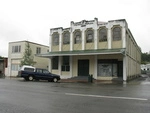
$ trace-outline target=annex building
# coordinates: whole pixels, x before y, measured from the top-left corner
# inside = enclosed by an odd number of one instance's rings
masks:
[[[140,75],[141,73],[140,63],[141,61],[141,50],[137,44],[131,32],[128,27],[128,25],[125,19],[117,20],[113,20],[106,22],[99,22],[97,18],[94,18],[94,20],[83,20],[79,22],[73,22],[72,20],[69,28],[58,27],[60,28],[54,28],[50,29],[50,39],[49,52],[44,54],[36,55],[39,56],[49,58],[49,68],[50,72],[58,74],[63,78],[67,78],[79,76],[84,76],[93,75],[94,79],[101,80],[107,80],[120,79],[124,81],[131,79]]]
[[[26,49],[26,45],[29,44],[32,51],[33,60],[36,62],[34,66],[38,68],[41,68],[48,69],[48,59],[44,58],[41,58],[34,55],[36,54],[40,54],[45,53],[49,51],[49,47],[45,45],[43,45],[36,43],[28,41],[18,41],[14,42],[9,42],[8,55],[8,73],[5,75],[8,77],[16,77],[18,75],[18,71],[20,68],[20,63],[23,58],[24,53]]]

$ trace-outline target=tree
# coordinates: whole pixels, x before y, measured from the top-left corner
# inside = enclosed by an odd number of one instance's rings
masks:
[[[0,59],[2,59],[4,58],[0,56]]]
[[[20,66],[26,65],[33,66],[37,63],[34,61],[34,56],[32,54],[32,50],[31,50],[29,42],[26,43],[25,51],[23,57],[23,59],[21,61]]]
[[[141,58],[141,62],[142,64],[146,64],[150,63],[150,54],[146,53],[142,53]]]

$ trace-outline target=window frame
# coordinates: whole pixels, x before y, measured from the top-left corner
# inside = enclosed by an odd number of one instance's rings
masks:
[[[94,30],[92,29],[87,29],[86,32],[86,43],[93,43],[94,41]],[[90,39],[88,39],[90,35],[91,36],[93,37]],[[91,30],[92,33],[90,33]],[[89,32],[89,33],[88,34],[88,32]]]
[[[11,71],[19,71],[20,69],[20,68],[19,64],[11,64]]]
[[[70,32],[69,31],[65,31],[63,34],[63,45],[71,44],[70,43]],[[67,35],[69,37],[64,36]],[[67,40],[66,41],[66,39],[67,39]]]
[[[59,44],[59,33],[57,32],[55,33],[53,33],[52,36],[52,45],[54,46],[58,46]]]
[[[120,26],[114,26],[112,30],[112,33],[113,41],[118,41],[122,39],[122,30]],[[118,28],[119,28],[120,31],[113,31]],[[119,36],[114,36],[117,35]]]
[[[21,45],[14,45],[16,46],[12,46],[12,53],[20,53],[21,51]]]
[[[41,54],[41,47],[37,47],[36,50],[36,54]]]
[[[98,36],[99,36],[99,42],[106,42],[107,41],[107,29],[103,27],[103,28],[101,28],[98,30],[98,34],[99,34]],[[105,30],[105,31],[102,31],[102,30]],[[104,36],[106,36],[105,38]],[[101,33],[103,33],[101,34]],[[101,36],[102,35],[102,37]],[[102,31],[102,32],[101,32]]]
[[[70,71],[70,57],[68,56],[63,56],[62,59],[62,64],[61,69],[62,71],[66,71],[66,72]]]
[[[74,44],[78,44],[82,43],[82,34],[80,30],[76,30],[74,33]],[[79,40],[76,39],[80,38],[79,39]]]

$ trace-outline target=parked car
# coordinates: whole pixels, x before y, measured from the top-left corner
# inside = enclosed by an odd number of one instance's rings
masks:
[[[26,80],[29,81],[27,80],[32,81],[35,79],[36,80],[48,80],[50,82],[58,82],[60,80],[60,76],[55,74],[50,73],[47,69],[36,68],[31,66],[22,66],[20,70],[19,72],[18,70],[18,77],[22,77]]]

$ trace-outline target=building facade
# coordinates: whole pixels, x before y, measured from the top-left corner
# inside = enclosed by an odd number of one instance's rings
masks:
[[[70,28],[56,28],[50,29],[50,40],[49,53],[42,54],[38,56],[49,58],[49,70],[53,73],[59,74],[63,78],[67,78],[79,76],[86,76],[93,75],[94,79],[101,80],[107,80],[120,79],[124,81],[131,79],[140,75],[141,73],[140,67],[141,57],[141,50],[137,44],[131,32],[128,27],[128,25],[125,19],[108,21],[109,22],[99,22],[97,18],[94,18],[94,20],[86,21],[88,20],[83,20],[79,22],[71,22]]]
[[[8,58],[2,58],[4,57],[0,58],[0,77],[2,77],[6,75],[7,63],[8,65],[7,61],[8,63]]]
[[[27,43],[29,44],[32,51],[32,52],[34,59],[34,60],[36,63],[34,66],[38,68],[41,68],[48,69],[48,62],[49,60],[45,58],[36,57],[35,54],[40,54],[45,53],[49,51],[49,47],[44,45],[39,44],[27,41],[19,41],[15,42],[10,42],[9,45],[8,61],[8,74],[6,76],[14,77],[18,75],[18,71],[20,68],[20,63],[23,58],[23,57]]]

